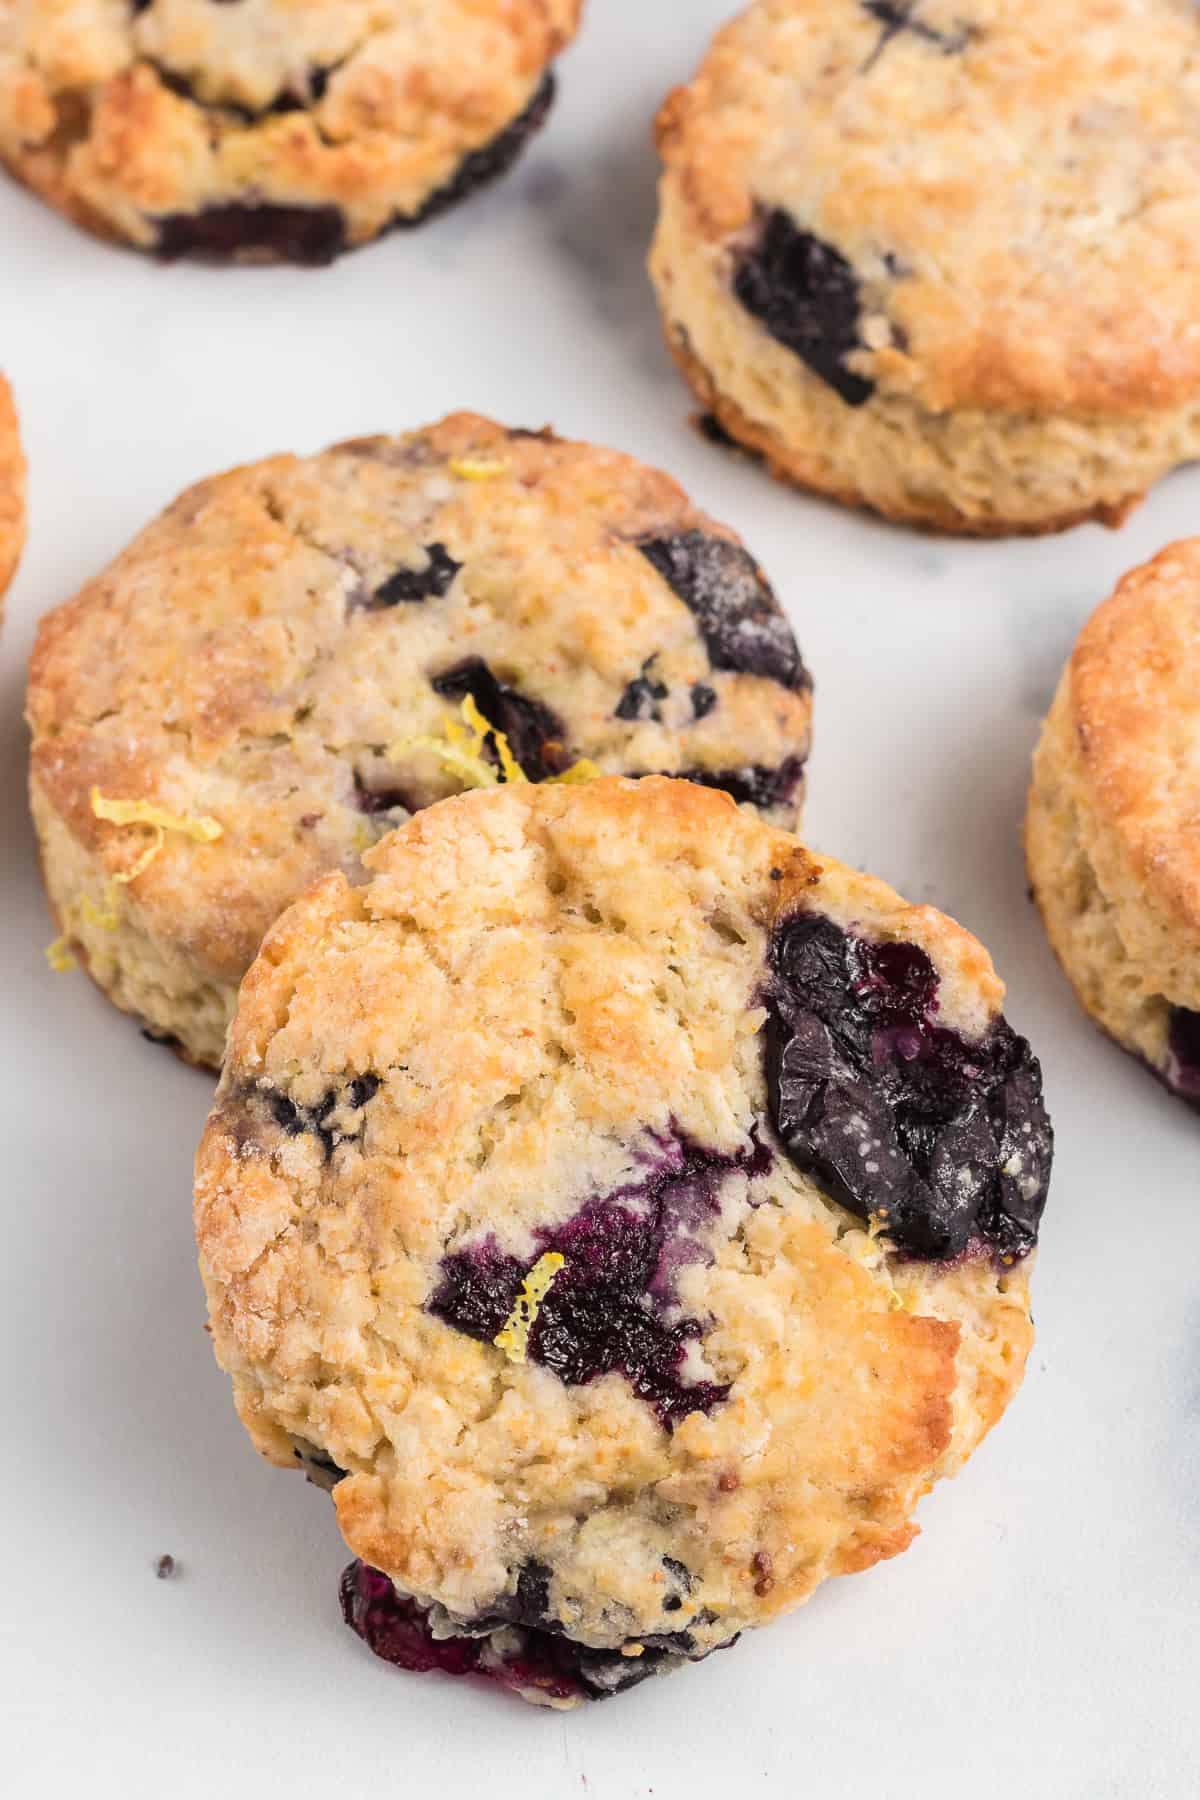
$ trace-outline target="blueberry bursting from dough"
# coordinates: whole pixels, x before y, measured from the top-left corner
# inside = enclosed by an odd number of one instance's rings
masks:
[[[165,262],[187,257],[226,261],[267,259],[311,266],[328,265],[349,248],[345,217],[336,205],[309,206],[236,202],[157,217],[155,253]],[[504,175],[549,114],[555,91],[554,77],[549,73],[524,112],[487,145],[467,155],[452,178],[428,198],[415,213],[394,217],[391,229],[410,228],[440,214],[477,189]]]

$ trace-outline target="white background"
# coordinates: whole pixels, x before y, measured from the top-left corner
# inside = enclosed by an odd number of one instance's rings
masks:
[[[1053,540],[976,546],[910,535],[793,494],[700,440],[663,349],[642,262],[652,224],[654,106],[689,70],[729,0],[594,0],[549,127],[508,180],[444,220],[314,272],[164,267],[93,242],[0,182],[0,354],[22,406],[32,477],[31,539],[0,645],[0,987],[4,1011],[0,1388],[5,1446],[0,1547],[0,1743],[13,1794],[412,1796],[470,1800],[741,1796],[1193,1796],[1198,1783],[1200,1292],[1199,1124],[1078,1015],[1026,899],[1018,836],[1029,751],[1073,633],[1122,570],[1200,523],[1200,470],[1169,479],[1118,534],[1090,526]],[[742,531],[784,598],[818,687],[807,834],[815,844],[953,912],[985,939],[1010,985],[1009,1015],[1041,1051],[1060,1147],[1034,1295],[1040,1337],[1018,1402],[964,1474],[922,1503],[923,1535],[902,1559],[822,1590],[802,1612],[694,1669],[582,1713],[551,1716],[476,1684],[402,1675],[377,1662],[339,1622],[335,1582],[346,1556],[325,1498],[255,1459],[209,1354],[190,1232],[190,1163],[212,1084],[147,1043],[78,976],[53,976],[25,801],[24,669],[38,614],[69,596],[183,486],[231,462],[424,423],[459,405],[619,446],[672,470],[703,505]],[[157,1582],[152,1565],[167,1550],[181,1563],[177,1580]]]

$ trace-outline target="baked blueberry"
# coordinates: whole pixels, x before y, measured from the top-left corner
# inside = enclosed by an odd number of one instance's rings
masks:
[[[1028,1273],[1051,1153],[1036,1063],[1000,1015],[1002,989],[981,946],[949,920],[821,857],[718,791],[651,776],[570,784],[508,782],[431,806],[368,852],[362,882],[330,875],[282,915],[243,984],[221,1084],[197,1162],[196,1225],[216,1352],[233,1377],[242,1418],[264,1455],[324,1478],[354,1560],[342,1581],[344,1617],[378,1656],[408,1670],[485,1675],[544,1705],[571,1706],[688,1665],[798,1604],[826,1579],[905,1549],[921,1494],[961,1464],[1013,1395],[1029,1348]],[[377,1083],[360,1113],[344,1108],[361,1068]],[[292,1108],[278,1124],[263,1094],[283,1095]]]
[[[710,1382],[686,1382],[682,1375],[690,1343],[703,1334],[703,1321],[687,1317],[678,1299],[677,1276],[685,1266],[705,1257],[700,1235],[718,1209],[721,1181],[733,1168],[762,1174],[771,1158],[752,1142],[741,1157],[720,1156],[673,1136],[654,1143],[643,1179],[625,1182],[611,1194],[590,1199],[565,1223],[533,1233],[538,1254],[526,1264],[500,1250],[494,1237],[452,1252],[441,1263],[441,1281],[429,1303],[435,1315],[481,1341],[492,1342],[504,1327],[533,1268],[548,1254],[562,1258],[562,1271],[542,1301],[526,1340],[525,1355],[574,1385],[618,1370],[668,1428],[691,1411],[707,1411],[726,1397],[728,1387]]]
[[[376,589],[368,604],[374,607],[388,607],[403,603],[415,603],[431,598],[439,598],[446,593],[463,565],[449,554],[444,544],[436,542],[425,546],[425,562],[423,568],[399,568]]]
[[[754,764],[742,768],[712,771],[693,769],[679,771],[682,777],[729,793],[737,802],[750,804],[769,814],[791,802],[800,791],[803,783],[805,763],[803,758],[789,756],[776,769]]]
[[[859,0],[864,10],[881,25],[882,29],[876,45],[862,67],[864,74],[874,68],[893,40],[907,33],[920,42],[936,49],[945,55],[960,55],[976,34],[976,27],[961,21],[951,30],[940,29],[922,15],[922,0]]]
[[[563,772],[571,762],[567,729],[562,719],[545,704],[521,692],[514,686],[499,679],[481,657],[469,657],[431,678],[435,693],[455,701],[471,699],[494,730],[486,735],[487,755],[499,765],[495,734],[502,732],[514,757],[530,781],[539,781]]]
[[[913,944],[868,941],[807,910],[778,924],[771,947],[772,978],[768,991],[772,1022],[767,1054],[773,1121],[792,1159],[857,1216],[883,1229],[898,1251],[943,1261],[978,1246],[1008,1262],[1033,1249],[1049,1183],[1054,1138],[1042,1099],[1041,1072],[1028,1046],[999,1016],[980,1040],[970,1041],[939,1023],[938,976],[927,953]]]
[[[669,698],[669,687],[652,674],[654,658],[649,658],[643,666],[642,673],[627,685],[615,710],[616,717],[628,721],[647,719],[661,723],[662,715],[661,702]],[[704,713],[696,711],[693,687],[693,717],[701,717]]]
[[[643,539],[637,547],[695,616],[709,651],[712,667],[767,678],[798,692],[811,685],[792,632],[768,582],[747,550],[735,541],[696,528],[671,536]]]
[[[309,458],[275,457],[201,484],[150,525],[98,583],[43,623],[28,690],[34,737],[32,792],[48,888],[61,928],[101,988],[196,1060],[218,1066],[238,985],[274,917],[310,882],[336,868],[354,873],[364,850],[412,812],[469,786],[670,770],[733,786],[779,824],[798,818],[812,701],[789,628],[751,558],[665,476],[617,453],[460,414],[403,437],[354,441]]]
[[[872,395],[875,384],[848,366],[846,358],[864,347],[859,336],[861,305],[860,285],[849,262],[835,247],[798,228],[782,208],[774,208],[760,221],[755,244],[741,259],[734,278],[734,290],[741,305],[852,407],[862,406]]]

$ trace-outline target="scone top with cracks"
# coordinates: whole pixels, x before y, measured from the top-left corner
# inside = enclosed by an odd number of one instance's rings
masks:
[[[811,709],[810,684],[789,626],[766,580],[735,536],[697,511],[671,479],[619,454],[459,414],[409,437],[354,442],[306,459],[279,456],[191,488],[101,576],[42,623],[31,669],[32,794],[50,900],[99,984],[201,1062],[218,1062],[237,985],[268,926],[309,881],[332,867],[356,874],[360,853],[410,812],[475,782],[521,775],[534,782],[582,772],[680,773],[724,788],[789,825],[799,809]],[[153,826],[102,816],[108,799],[150,803],[180,822],[147,863]],[[197,838],[194,821],[212,820],[220,832]]]
[[[221,1085],[197,1160],[196,1225],[217,1353],[255,1445],[280,1466],[304,1465],[332,1487],[340,1525],[357,1559],[343,1590],[346,1617],[378,1652],[405,1667],[489,1672],[530,1697],[569,1704],[703,1655],[802,1601],[826,1576],[865,1568],[910,1543],[917,1498],[967,1457],[1018,1385],[1030,1338],[1026,1273],[1049,1174],[1050,1139],[1035,1061],[998,1014],[1002,990],[982,947],[949,920],[806,850],[718,795],[679,781],[602,779],[585,786],[511,788],[455,798],[420,814],[369,853],[367,886],[329,875],[279,920],[245,982]]]
[[[1192,412],[1200,385],[1200,188],[1193,149],[1200,90],[1200,15],[1188,0],[758,0],[719,32],[693,81],[670,96],[658,123],[665,170],[653,267],[674,352],[734,436],[752,443],[797,480],[900,516],[970,530],[1041,528],[1095,511],[1113,517],[1161,471],[1197,452]],[[1037,420],[1062,421],[1040,445],[1023,430]]]
[[[506,169],[546,115],[554,90],[548,68],[578,27],[578,0],[151,0],[27,0],[0,15],[0,158],[52,204],[99,232],[169,256],[184,254],[321,263],[395,225],[413,224]]]
[[[1180,1096],[1200,1106],[1200,538],[1179,541],[1125,576],[1083,627],[1060,683],[1037,753],[1026,831],[1029,875],[1052,942],[1085,1007],[1120,1043],[1146,1061]]]

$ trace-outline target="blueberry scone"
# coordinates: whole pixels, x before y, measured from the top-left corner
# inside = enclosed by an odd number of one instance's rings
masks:
[[[1176,543],[1126,576],[1086,623],[1065,669],[1036,754],[1026,825],[1026,849],[1031,886],[1054,949],[1086,1012],[1120,1044],[1145,1062],[1177,1095],[1200,1109],[1200,537]]]
[[[762,455],[777,475],[899,520],[975,534],[1055,530],[1089,517],[1115,525],[1153,481],[1200,450],[1200,175],[1194,150],[1200,95],[1200,12],[1192,0],[758,0],[718,33],[693,82],[670,96],[658,120],[664,170],[652,267],[670,348],[705,406],[732,438]]]
[[[812,688],[790,627],[765,577],[735,536],[694,508],[673,480],[621,454],[460,414],[411,435],[347,443],[310,458],[280,456],[206,481],[184,494],[101,575],[42,622],[31,666],[32,800],[48,893],[64,937],[56,959],[76,953],[113,1000],[199,1063],[218,1064],[238,984],[273,919],[318,875],[336,868],[355,878],[361,853],[411,813],[466,786],[582,779],[595,772],[672,773],[724,789],[778,823],[793,824],[801,801]]]
[[[25,465],[19,433],[17,417],[10,388],[0,374],[0,603],[14,573],[25,538]]]
[[[720,794],[679,780],[603,778],[581,786],[515,786],[451,799],[418,815],[367,853],[365,885],[328,874],[277,921],[244,983],[221,1084],[198,1156],[195,1217],[216,1352],[257,1449],[329,1487],[352,1556],[340,1594],[345,1620],[379,1656],[406,1669],[488,1674],[531,1700],[565,1707],[701,1658],[794,1607],[828,1577],[867,1568],[911,1543],[914,1505],[937,1478],[957,1471],[1017,1389],[1031,1339],[1027,1278],[1050,1173],[1052,1142],[1036,1059],[999,1012],[1003,989],[982,946],[949,919],[806,849]]]
[[[552,62],[576,31],[581,0],[24,0],[0,7],[0,160],[52,205],[95,232],[160,254],[320,263],[395,226],[418,223],[506,169],[547,115],[553,94]]]

